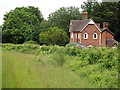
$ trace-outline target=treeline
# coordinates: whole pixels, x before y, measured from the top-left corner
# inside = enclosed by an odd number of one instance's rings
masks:
[[[69,42],[69,26],[70,20],[78,20],[82,19],[82,16],[80,10],[79,12],[79,8],[73,7],[63,7],[57,10],[49,15],[48,20],[45,20],[41,12],[37,7],[30,6],[28,7],[18,7],[4,15],[4,23],[2,29],[2,42],[5,43],[10,43],[21,44],[27,41],[35,41],[40,44],[53,45],[64,45]],[[87,10],[89,14],[89,18],[91,18],[97,22],[101,23],[104,21],[108,21],[109,23],[109,29],[114,33],[117,40],[120,41],[119,38],[120,30],[118,22],[119,21],[117,17],[118,17],[118,7],[119,3],[115,2],[110,2],[104,3],[106,2],[101,3],[90,1],[92,2],[84,2],[83,5],[81,5],[82,10],[85,11]]]

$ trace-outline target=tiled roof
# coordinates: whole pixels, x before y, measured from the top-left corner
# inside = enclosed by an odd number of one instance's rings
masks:
[[[72,29],[72,31],[81,31],[91,20],[92,19],[87,19],[85,20],[71,20],[71,26],[70,26]]]
[[[112,47],[114,44],[118,44],[118,42],[116,40],[112,39],[107,39],[107,42],[106,43],[108,47]]]
[[[92,19],[88,19],[84,20],[71,20],[70,25],[69,33],[72,29],[73,32],[79,32],[77,31],[81,32],[84,28]],[[112,34],[113,36],[114,34],[107,28],[99,28],[100,32],[104,32],[106,30]]]

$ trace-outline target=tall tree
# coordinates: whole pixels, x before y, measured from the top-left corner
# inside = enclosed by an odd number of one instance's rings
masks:
[[[93,14],[94,8],[98,5],[99,5],[98,1],[96,0],[87,0],[87,2],[83,2],[83,5],[82,3],[81,8],[84,10],[82,11],[87,11],[89,14],[89,18],[93,18]]]
[[[47,20],[43,20],[40,25],[40,26],[41,31],[40,29],[41,32],[39,33],[44,32],[48,31],[51,25],[49,21]]]
[[[18,7],[13,10],[12,10],[8,13],[4,15],[4,22],[2,32],[3,33],[2,36],[3,42],[12,43],[22,43],[26,41],[32,40],[37,41],[39,40],[40,26],[40,24],[43,19],[43,17],[41,13],[38,8],[32,7],[34,6],[30,6],[28,7]]]
[[[115,35],[116,40],[120,41],[119,35],[120,33],[119,23],[118,20],[119,22],[118,17],[118,3],[116,2],[102,2],[98,7],[97,5],[95,9],[94,7],[93,17],[94,16],[93,18],[96,22],[100,22],[102,25],[102,22],[106,22],[105,21],[109,23],[109,26],[108,27]]]
[[[77,20],[81,19],[81,14],[79,10],[79,8],[73,7],[69,7],[67,8],[63,7],[59,9],[53,13],[50,14],[48,18],[48,20],[51,24],[51,26],[56,26],[62,29],[69,35],[69,31],[68,33],[69,28],[70,20]]]

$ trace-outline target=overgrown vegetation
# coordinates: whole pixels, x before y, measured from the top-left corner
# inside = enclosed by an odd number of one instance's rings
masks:
[[[33,41],[32,40],[24,42],[24,44],[38,44],[38,42],[37,41]]]
[[[49,55],[42,55],[38,56],[27,54],[20,53],[11,51],[3,51],[3,70],[2,75],[3,73],[2,82],[2,87],[5,88],[77,88],[75,87],[81,88],[88,87],[86,83],[87,83],[85,79],[84,81],[83,78],[81,78],[76,74],[69,70],[64,68],[65,67],[57,67],[55,64],[55,66],[50,63],[51,62],[49,57],[51,56]]]
[[[2,45],[3,49],[8,50],[18,51],[26,53],[33,54],[39,56],[43,55],[44,58],[39,58],[37,61],[42,64],[44,65],[47,64],[54,66],[57,66],[62,67],[66,69],[68,69],[72,71],[78,75],[79,75],[80,78],[85,78],[88,82],[90,86],[88,87],[94,86],[92,87],[103,88],[117,88],[118,86],[118,59],[119,61],[118,53],[118,49],[106,48],[97,47],[99,48],[92,48],[84,49],[77,47],[79,48],[72,47],[48,46],[43,45],[43,46],[36,45],[32,44],[33,45],[27,44],[16,44],[18,45],[12,44],[4,44]],[[50,60],[45,60],[46,58]]]
[[[41,43],[48,45],[64,45],[68,42],[68,38],[67,34],[64,30],[60,29],[57,27],[53,27],[49,28],[49,31],[45,32],[40,34],[40,39]]]

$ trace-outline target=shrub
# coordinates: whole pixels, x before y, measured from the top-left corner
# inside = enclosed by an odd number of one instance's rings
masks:
[[[67,68],[77,73],[80,77],[84,77],[88,79],[89,83],[94,84],[95,84],[99,87],[117,87],[118,83],[117,81],[118,77],[117,78],[118,74],[117,68],[120,72],[119,68],[120,66],[118,66],[119,58],[119,51],[118,49],[106,48],[91,48],[85,49],[74,47],[68,47],[56,46],[58,45],[52,46],[53,45],[48,46],[44,45],[41,47],[39,45],[33,44],[11,44],[7,43],[9,44],[2,44],[2,48],[8,50],[13,50],[22,52],[27,53],[31,53],[37,55],[41,54],[42,56],[46,55],[50,60],[44,61],[44,63],[48,63],[54,65],[61,66],[59,67],[65,66],[65,68]],[[41,59],[40,61],[39,59],[38,61],[42,63]]]
[[[64,30],[57,27],[50,27],[48,31],[44,32],[43,31],[40,35],[40,42],[47,45],[61,45],[61,46],[68,42],[68,38],[67,34]]]
[[[38,42],[36,41],[29,40],[31,41],[25,41],[24,44],[38,44]]]

